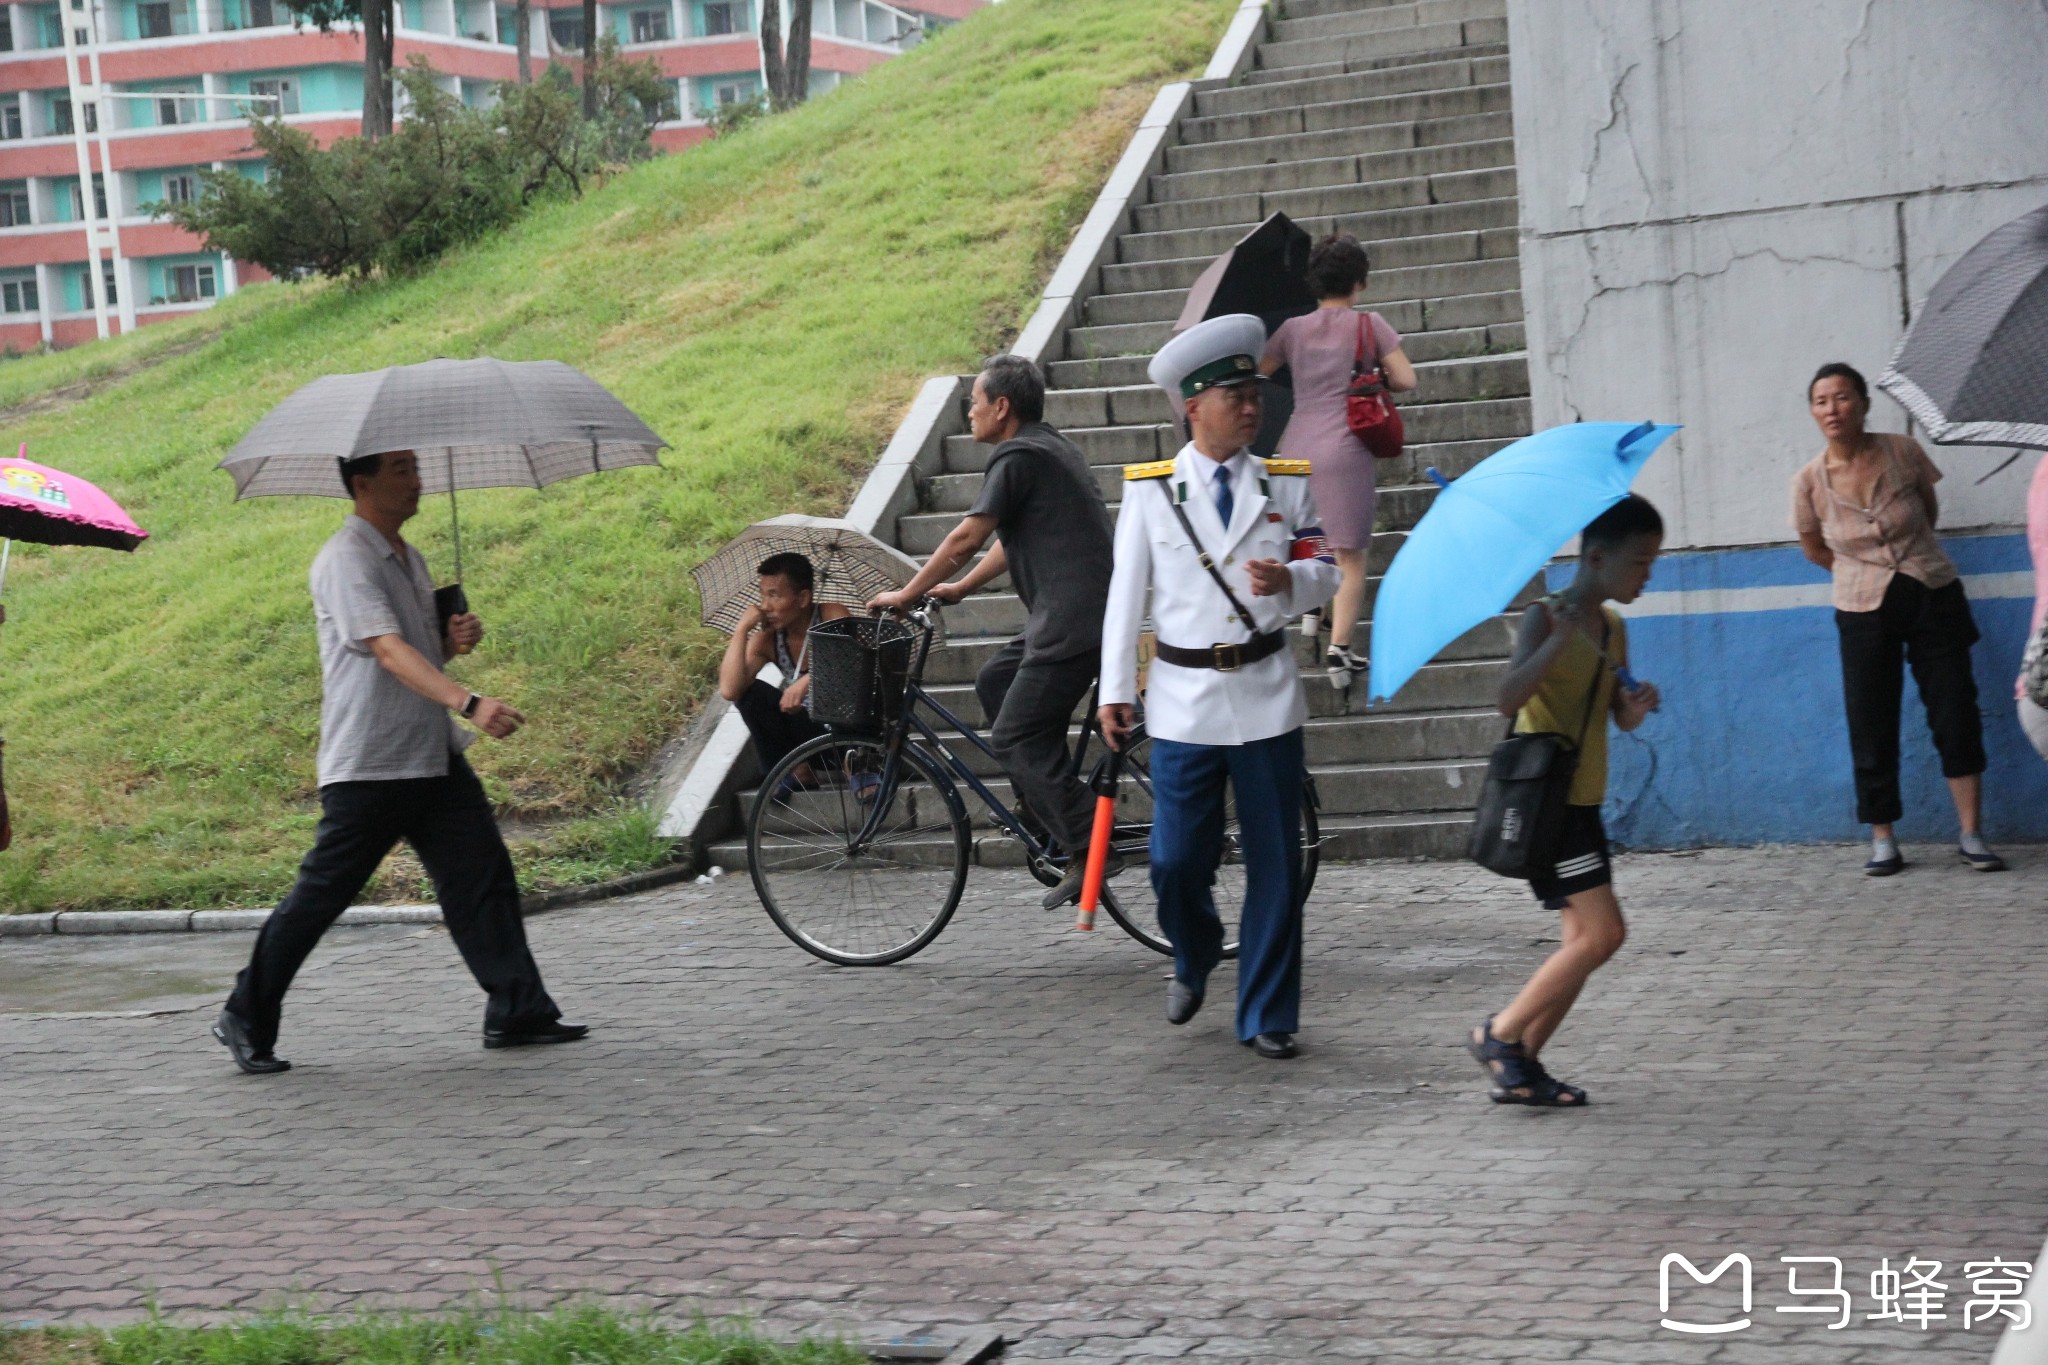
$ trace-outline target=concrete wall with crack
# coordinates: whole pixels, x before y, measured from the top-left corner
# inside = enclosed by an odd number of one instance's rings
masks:
[[[2042,137],[2041,73],[2048,70],[2048,0],[1810,0],[1776,7],[1746,0],[1510,0],[1510,43],[1522,219],[1521,261],[1536,425],[1586,419],[1678,421],[1685,426],[1637,485],[1665,511],[1673,551],[1633,618],[1638,671],[1663,683],[1670,711],[1616,750],[1615,833],[1639,846],[1856,836],[1826,577],[1786,548],[1789,479],[1822,444],[1805,412],[1804,382],[1820,362],[1846,359],[1875,379],[1937,277],[1987,231],[2048,201],[2048,140]],[[2048,838],[2048,774],[2014,724],[2009,701],[2033,587],[2020,526],[2033,454],[1979,483],[2006,451],[1929,447],[1950,476],[1942,485],[1944,535],[1964,569],[1984,638],[1977,659],[1993,766],[1986,782],[1991,828],[2002,837]],[[1954,826],[1909,682],[1906,837],[1946,837]],[[1904,411],[1879,394],[1872,426],[1907,431]]]

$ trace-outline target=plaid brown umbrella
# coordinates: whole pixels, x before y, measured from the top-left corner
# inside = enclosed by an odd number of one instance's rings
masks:
[[[736,629],[746,610],[758,602],[758,566],[774,553],[795,552],[809,557],[816,573],[815,600],[860,608],[876,594],[905,586],[919,569],[915,561],[843,520],[791,514],[756,523],[691,572],[699,590],[702,623],[728,633]]]

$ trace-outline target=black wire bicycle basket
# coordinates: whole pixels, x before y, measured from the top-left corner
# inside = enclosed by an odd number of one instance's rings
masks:
[[[810,710],[813,719],[839,730],[880,731],[900,716],[907,687],[907,676],[915,631],[890,617],[849,617],[817,623],[809,632]]]

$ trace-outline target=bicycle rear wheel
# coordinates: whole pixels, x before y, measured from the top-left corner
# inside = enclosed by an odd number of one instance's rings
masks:
[[[776,926],[797,945],[827,961],[846,966],[883,965],[907,958],[931,942],[950,920],[962,895],[971,853],[969,822],[950,781],[930,758],[906,743],[893,757],[878,739],[825,735],[793,750],[765,779],[748,818],[750,870],[759,899]],[[810,770],[805,788],[778,800],[771,795],[798,769]]]
[[[1129,871],[1104,887],[1103,907],[1130,936],[1161,954],[1171,955],[1172,947],[1159,927],[1156,902],[1147,875],[1152,818],[1152,793],[1149,760],[1151,741],[1141,730],[1133,734],[1123,766],[1123,780],[1119,783],[1113,844],[1129,863]],[[1244,900],[1246,880],[1234,791],[1226,794],[1222,853],[1211,893],[1224,928],[1224,958],[1236,958],[1239,947],[1238,920]],[[1320,836],[1312,778],[1304,781],[1301,815],[1302,898],[1306,900],[1318,872]]]

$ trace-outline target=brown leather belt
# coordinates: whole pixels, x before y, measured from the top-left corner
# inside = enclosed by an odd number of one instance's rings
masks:
[[[1285,646],[1285,630],[1276,631],[1255,635],[1245,642],[1229,644],[1218,643],[1204,648],[1182,648],[1156,640],[1154,648],[1155,658],[1180,667],[1211,669],[1228,673],[1281,651]]]

